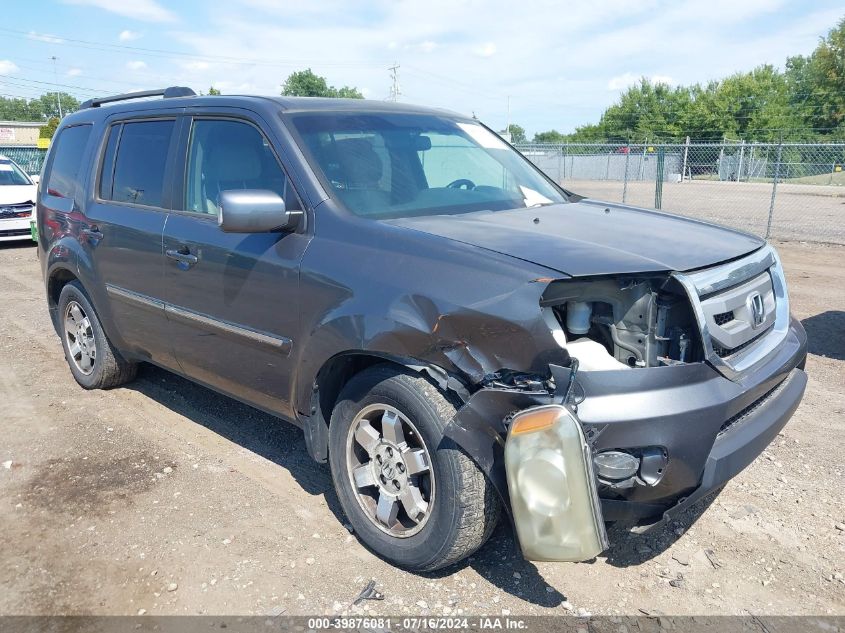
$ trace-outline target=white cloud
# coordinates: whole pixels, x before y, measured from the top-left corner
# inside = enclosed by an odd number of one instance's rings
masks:
[[[107,11],[126,17],[138,20],[152,22],[172,22],[176,20],[175,14],[154,0],[62,0],[67,4],[93,7]]]
[[[640,80],[644,77],[653,84],[661,84],[670,85],[674,84],[673,78],[667,75],[656,74],[651,76],[645,75],[636,75],[627,71],[626,73],[614,77],[609,80],[607,86],[608,90],[616,91],[626,89],[634,85],[639,84]]]
[[[124,42],[136,40],[142,37],[141,33],[129,30],[124,30],[120,32],[118,37],[119,41]]]
[[[652,84],[664,84],[670,86],[675,83],[672,77],[665,75],[660,75],[656,74],[649,77]]]
[[[65,41],[58,37],[52,35],[40,33],[33,31],[29,31],[28,38],[33,40],[56,44],[61,44]]]
[[[16,72],[20,69],[10,60],[0,60],[0,74],[8,75]]]
[[[496,54],[497,50],[496,44],[492,42],[488,42],[473,49],[473,53],[481,57],[490,57]]]
[[[207,62],[203,61],[190,61],[190,62],[181,63],[181,67],[186,70],[193,71],[205,70],[209,69],[211,65]]]
[[[147,64],[143,61],[139,60],[134,60],[126,63],[126,68],[133,70],[141,70],[147,68]]]
[[[78,76],[82,74],[82,70],[78,68],[71,68],[66,72],[67,76],[72,76],[70,77]]]
[[[150,71],[175,84],[180,80],[198,90],[213,84],[227,92],[279,93],[279,85],[290,72],[310,67],[334,86],[368,87],[368,96],[380,100],[389,94],[390,76],[387,67],[398,62],[403,101],[443,107],[468,114],[472,112],[497,129],[504,128],[507,114],[507,95],[511,95],[511,120],[533,131],[555,128],[566,132],[578,125],[597,121],[602,111],[618,98],[618,91],[637,82],[643,73],[652,80],[677,85],[716,79],[766,62],[782,65],[787,55],[808,52],[837,19],[833,7],[792,9],[799,16],[786,19],[780,13],[787,0],[675,0],[671,4],[661,0],[569,0],[563,20],[559,3],[548,0],[487,0],[482,12],[475,1],[433,0],[423,3],[376,0],[351,6],[339,0],[299,3],[272,0],[233,0],[220,4],[202,4],[196,19],[169,30],[167,48],[183,50],[197,56],[173,60],[146,58]],[[531,36],[513,37],[514,24]],[[180,6],[158,0],[165,7]],[[126,59],[113,61],[118,68]]]
[[[436,42],[430,40],[426,40],[415,46],[420,51],[424,53],[430,53],[434,51],[438,46]]]

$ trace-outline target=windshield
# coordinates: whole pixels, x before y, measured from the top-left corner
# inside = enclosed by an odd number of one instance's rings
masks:
[[[484,210],[501,210],[564,202],[565,196],[522,156],[478,123],[431,115],[385,113],[369,114],[351,114],[325,113],[293,116],[293,123],[310,154],[313,166],[320,171],[334,193],[352,213],[371,218],[390,218],[461,213]]]
[[[7,185],[31,185],[32,183],[26,174],[14,163],[7,159],[0,159],[0,186]]]

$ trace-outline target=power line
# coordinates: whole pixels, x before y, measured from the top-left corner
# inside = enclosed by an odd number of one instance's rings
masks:
[[[0,78],[13,81],[31,83],[48,86],[54,86],[74,89],[96,94],[100,94],[104,91],[99,90],[95,90],[81,86],[52,82],[48,82],[22,78],[10,75],[0,74]]]
[[[59,97],[59,92],[55,90],[56,96],[56,102],[58,107],[59,113],[59,119],[63,118],[62,108],[61,105],[61,101]],[[54,54],[51,58],[53,62],[54,78],[58,83],[58,77],[56,67],[56,62],[57,58]]]
[[[181,51],[104,43],[60,36],[55,36],[63,44],[73,47],[93,50],[110,51],[124,51],[140,56],[164,58],[174,56],[201,61],[212,61],[237,65],[248,65],[274,67],[287,67],[305,64],[318,66],[347,67],[378,67],[382,65],[376,62],[336,62],[326,61],[322,62],[311,59],[298,59],[269,61],[265,59],[189,53]],[[0,31],[22,39],[27,39],[37,43],[50,43],[33,37],[32,33],[0,27]]]

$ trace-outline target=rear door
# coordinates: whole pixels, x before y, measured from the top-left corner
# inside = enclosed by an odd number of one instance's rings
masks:
[[[94,194],[86,210],[87,227],[83,229],[84,245],[89,253],[101,285],[105,285],[113,324],[122,348],[138,356],[168,367],[176,367],[169,340],[163,301],[163,258],[162,235],[172,192],[172,174],[178,140],[177,117],[173,116],[112,121],[105,133],[100,153],[98,174],[94,186]]]
[[[165,229],[165,297],[174,351],[184,374],[265,409],[291,417],[290,397],[292,336],[298,330],[299,264],[309,239],[304,222],[298,231],[245,234],[224,233],[217,225],[217,200],[221,191],[236,189],[267,189],[281,194],[290,210],[303,208],[271,142],[267,129],[257,116],[245,116],[241,110],[218,110],[186,117],[183,134],[184,178],[179,207],[176,200]]]

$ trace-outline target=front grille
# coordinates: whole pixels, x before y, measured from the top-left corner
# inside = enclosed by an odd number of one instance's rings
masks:
[[[704,335],[704,358],[718,371],[731,380],[737,380],[747,371],[775,352],[787,335],[789,326],[789,307],[782,267],[773,249],[767,246],[741,259],[691,273],[674,273],[675,277],[681,282],[686,290]]]
[[[33,208],[33,205],[30,201],[25,203],[11,204],[4,204],[0,205],[0,220],[7,219],[22,218],[26,218],[31,216]]]
[[[0,237],[26,236],[28,236],[31,234],[31,230],[28,228],[25,229],[0,230]]]
[[[776,395],[783,387],[787,381],[783,381],[754,402],[737,413],[722,424],[717,435],[718,438],[748,419],[752,414],[770,399]]]
[[[735,319],[733,310],[714,315],[714,319],[717,325],[721,326]]]
[[[726,348],[719,345],[714,341],[713,344],[713,349],[717,356],[721,358],[725,358],[733,355],[753,344],[768,332],[770,328],[769,328],[751,339],[733,348]]]

